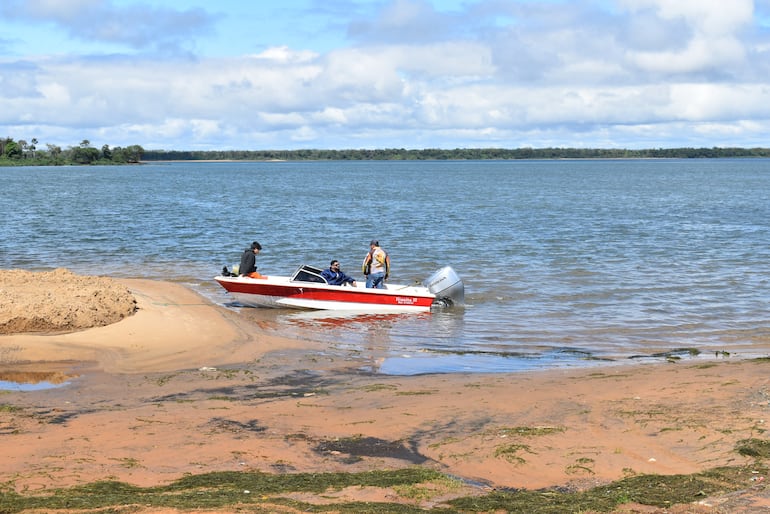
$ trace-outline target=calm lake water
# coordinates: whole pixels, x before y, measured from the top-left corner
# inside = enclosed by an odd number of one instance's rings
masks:
[[[128,167],[0,168],[0,267],[42,270],[65,267],[77,273],[160,279],[183,283],[255,322],[255,330],[327,343],[330,354],[360,352],[369,367],[391,374],[464,371],[511,371],[566,366],[592,366],[672,352],[686,359],[732,355],[770,355],[770,320],[768,284],[770,258],[770,159],[722,159],[718,160],[634,160],[391,162],[162,163]],[[424,314],[337,318],[324,314],[262,309],[239,309],[212,279],[226,265],[237,264],[242,249],[256,238],[264,247],[257,261],[262,274],[288,275],[302,262],[324,267],[335,257],[346,272],[362,279],[358,267],[373,237],[391,254],[393,283],[420,282],[443,265],[452,265],[466,284],[466,307]],[[700,357],[689,355],[691,347],[702,352]]]

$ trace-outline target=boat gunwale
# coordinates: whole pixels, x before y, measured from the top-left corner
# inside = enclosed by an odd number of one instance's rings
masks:
[[[230,291],[224,284],[240,284],[285,287],[297,287],[305,289],[313,289],[336,292],[369,294],[395,296],[412,296],[435,299],[436,295],[430,292],[428,288],[423,286],[404,284],[386,284],[384,288],[368,288],[360,284],[355,286],[341,285],[333,285],[326,283],[322,283],[292,280],[291,276],[273,276],[260,278],[215,276],[214,278],[225,290]]]

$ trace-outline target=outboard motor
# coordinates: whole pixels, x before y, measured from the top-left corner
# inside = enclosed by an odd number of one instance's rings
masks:
[[[464,285],[459,276],[449,265],[437,271],[424,281],[423,285],[429,289],[429,291],[435,295],[434,305],[450,306],[453,305],[462,305],[464,302]]]

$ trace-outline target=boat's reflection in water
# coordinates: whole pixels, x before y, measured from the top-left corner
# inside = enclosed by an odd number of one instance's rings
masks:
[[[455,335],[461,332],[463,321],[463,308],[439,309],[432,312],[410,313],[368,313],[357,311],[303,311],[276,309],[243,308],[242,314],[266,332],[294,339],[314,341],[325,343],[323,353],[332,359],[342,359],[356,363],[362,371],[387,374],[412,374],[463,371],[454,362],[449,369],[440,363],[448,353],[456,353],[457,343]]]
[[[466,316],[468,307],[456,308],[437,309],[426,313],[377,314],[343,311],[305,311],[250,308],[241,309],[242,315],[254,322],[266,333],[296,339],[323,343],[320,355],[336,362],[346,361],[363,372],[391,375],[413,375],[437,373],[504,373],[564,367],[581,367],[599,364],[597,358],[584,350],[560,344],[545,345],[512,343],[512,338],[498,337],[465,341],[462,335],[468,332],[466,324],[473,323],[472,316]]]

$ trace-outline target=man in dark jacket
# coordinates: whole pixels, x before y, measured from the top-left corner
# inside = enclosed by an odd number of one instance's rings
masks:
[[[336,260],[332,260],[329,268],[322,271],[321,274],[327,281],[331,285],[342,285],[349,282],[352,286],[356,286],[356,282],[357,281],[340,270],[340,263]]]
[[[262,248],[259,242],[254,241],[249,248],[245,249],[242,255],[238,271],[241,276],[248,276],[252,273],[256,272],[256,255],[260,252]]]

